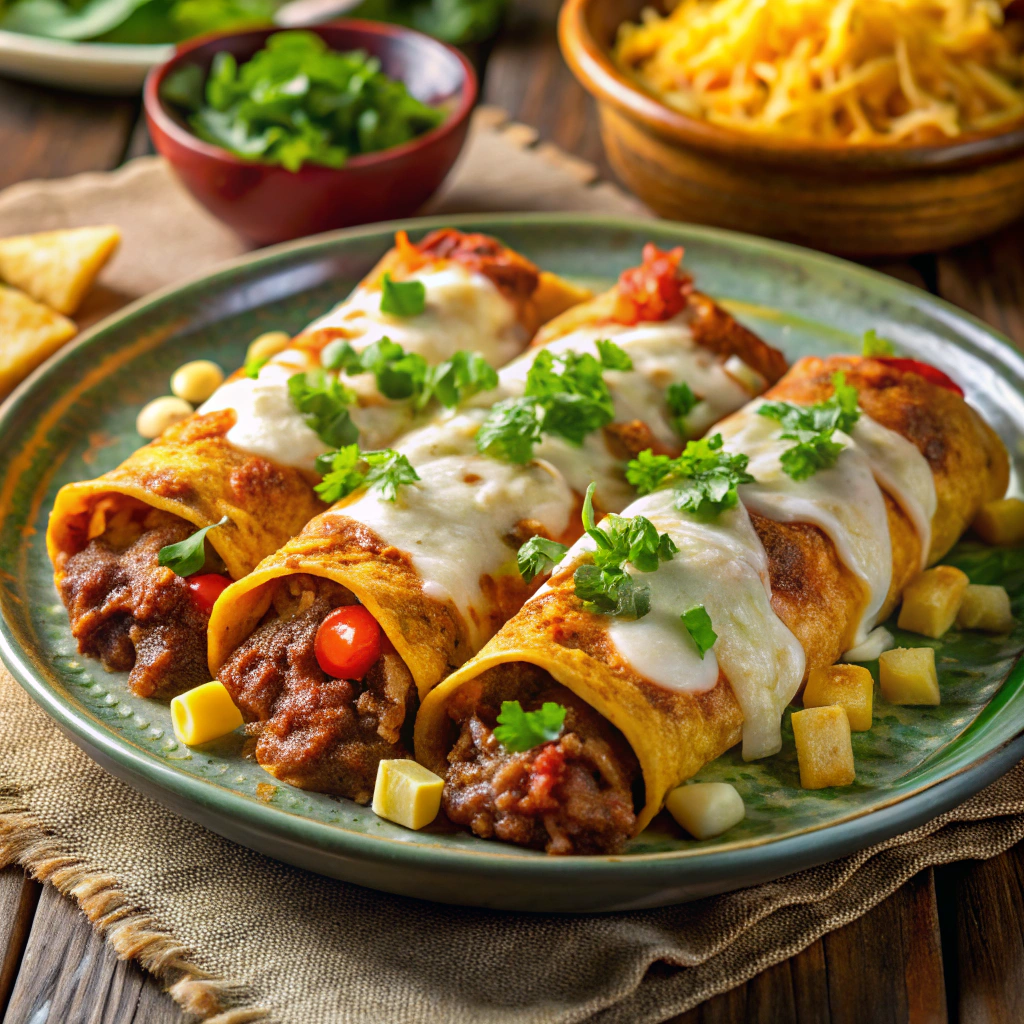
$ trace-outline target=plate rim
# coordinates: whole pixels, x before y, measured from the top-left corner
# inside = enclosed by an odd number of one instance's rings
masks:
[[[929,818],[966,799],[1011,766],[1005,758],[1024,754],[1024,726],[1009,739],[957,769],[892,802],[795,835],[742,841],[736,846],[602,856],[530,857],[519,851],[463,849],[360,833],[284,811],[218,785],[215,780],[183,773],[90,718],[77,713],[69,700],[34,672],[30,654],[21,648],[7,619],[0,615],[0,657],[30,696],[87,752],[93,747],[115,763],[181,802],[216,810],[248,826],[326,853],[417,868],[471,869],[474,874],[498,878],[518,869],[554,882],[569,873],[575,880],[612,881],[631,864],[651,874],[651,886],[679,880],[685,864],[702,866],[710,858],[719,866],[712,875],[735,872],[742,878],[743,860],[769,849],[776,860],[820,846],[819,863],[869,843],[857,843],[851,829],[863,834],[867,818],[890,836],[905,831],[898,823],[924,811]],[[251,252],[143,296],[98,322],[36,369],[0,406],[1,433],[34,395],[37,384],[53,369],[123,320],[128,320],[178,294],[303,251],[328,250],[337,242],[377,239],[400,230],[418,231],[447,226],[499,230],[501,226],[586,226],[637,233],[639,222],[623,217],[569,212],[565,213],[477,213],[404,219],[330,232]],[[875,293],[889,293],[933,314],[963,337],[965,325],[975,349],[1024,378],[1024,357],[1006,336],[977,317],[943,299],[873,269],[803,247],[737,232],[685,223],[650,220],[651,234],[705,239],[764,254],[785,253],[792,258],[865,280]],[[1024,672],[1024,663],[1019,661],[1011,673]]]

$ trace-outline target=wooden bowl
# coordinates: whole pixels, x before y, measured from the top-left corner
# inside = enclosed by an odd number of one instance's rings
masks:
[[[380,59],[383,72],[405,82],[413,96],[429,104],[449,104],[450,114],[440,126],[402,145],[353,157],[340,169],[307,164],[294,173],[276,165],[244,160],[198,138],[160,96],[166,76],[186,64],[197,65],[207,72],[217,51],[231,52],[241,63],[262,48],[273,29],[206,37],[180,46],[171,60],[153,70],[145,83],[144,102],[148,126],[155,146],[189,190],[211,212],[237,232],[262,245],[338,228],[405,217],[415,213],[440,185],[462,150],[477,92],[476,74],[461,52],[411,29],[387,24],[350,20],[312,28],[336,51],[363,50]]]
[[[922,146],[863,146],[768,139],[723,128],[686,116],[662,103],[615,68],[609,54],[619,25],[635,19],[649,0],[566,0],[560,14],[559,35],[563,54],[576,77],[597,100],[603,141],[610,163],[628,187],[660,215],[771,236],[851,256],[905,255],[953,246],[992,232],[1024,214],[1024,125],[998,134],[966,136],[946,144]]]

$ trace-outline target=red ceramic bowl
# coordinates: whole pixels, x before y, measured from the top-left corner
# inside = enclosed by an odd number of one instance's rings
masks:
[[[193,135],[181,118],[159,98],[165,77],[185,64],[196,64],[207,73],[216,52],[229,51],[241,64],[262,48],[273,29],[205,37],[181,46],[169,61],[153,69],[145,82],[144,101],[148,127],[157,151],[166,158],[191,193],[213,214],[241,234],[262,245],[328,230],[371,222],[405,217],[415,213],[440,185],[462,149],[477,91],[477,78],[471,66],[460,52],[423,34],[397,26],[353,20],[313,28],[334,50],[345,51],[361,49],[380,59],[383,72],[404,82],[415,97],[430,104],[448,103],[452,113],[441,126],[401,146],[352,158],[340,170],[307,164],[295,173],[274,165],[245,161]]]

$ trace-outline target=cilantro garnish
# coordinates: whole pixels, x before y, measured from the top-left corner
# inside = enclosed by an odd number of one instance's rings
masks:
[[[626,471],[627,480],[642,494],[650,493],[669,483],[674,483],[676,492],[676,507],[703,518],[710,518],[738,505],[737,487],[755,479],[746,471],[749,459],[746,454],[734,454],[724,451],[721,434],[716,434],[711,437],[688,442],[682,454],[676,458],[653,454],[649,448],[628,464]]]
[[[520,547],[517,556],[518,567],[522,577],[527,584],[531,583],[541,573],[550,571],[562,558],[568,550],[567,546],[552,540],[539,536],[534,536]]]
[[[363,373],[365,369],[360,355],[347,340],[338,339],[327,344],[322,350],[320,356],[321,365],[326,369],[353,374]]]
[[[314,488],[324,502],[333,503],[349,495],[362,486],[376,487],[386,501],[395,501],[400,487],[419,481],[420,477],[405,455],[389,448],[375,451],[360,452],[356,444],[351,444],[331,453],[319,456],[316,461],[316,468],[323,476],[323,480]]]
[[[867,357],[886,356],[894,356],[896,351],[894,343],[878,334],[873,328],[864,333],[862,349],[862,354]]]
[[[250,360],[245,363],[243,372],[246,377],[252,379],[257,379],[260,371],[264,365],[266,365],[270,358],[269,356]]]
[[[703,660],[706,653],[714,644],[718,637],[712,626],[711,618],[703,605],[696,606],[681,614],[680,619],[697,647],[701,660]]]
[[[415,279],[404,281],[394,281],[389,273],[384,273],[382,280],[382,296],[380,306],[381,312],[400,317],[410,317],[420,315],[424,312],[426,304],[426,290],[423,282]]]
[[[575,445],[581,445],[588,434],[614,421],[614,402],[602,374],[604,369],[630,369],[633,365],[628,355],[610,340],[598,342],[599,359],[588,353],[580,354],[571,351],[555,355],[545,349],[538,353],[527,375],[524,398],[508,399],[496,405],[483,423],[477,436],[477,449],[483,454],[517,463],[526,463],[532,456],[532,450],[543,434],[558,436]]]
[[[678,382],[670,385],[666,393],[666,403],[672,416],[672,424],[677,434],[684,438],[687,434],[686,417],[700,401],[686,382]]]
[[[385,337],[367,347],[360,355],[360,363],[365,370],[374,373],[378,389],[385,397],[395,400],[418,398],[425,388],[430,366],[423,357],[416,353],[406,353],[401,346]]]
[[[498,724],[494,730],[494,736],[508,752],[517,753],[529,750],[543,743],[555,741],[562,735],[567,708],[553,702],[545,702],[537,711],[525,712],[518,700],[503,701],[501,711],[497,718]]]
[[[358,429],[349,416],[348,406],[355,401],[355,395],[335,378],[331,377],[321,369],[317,369],[292,375],[288,381],[288,389],[292,403],[298,411],[304,415],[308,425],[327,446],[335,448],[354,443],[358,437]]]
[[[210,531],[229,522],[229,517],[225,515],[220,521],[200,529],[184,540],[161,548],[158,554],[158,562],[160,566],[168,567],[176,574],[183,577],[188,577],[200,571],[205,564],[205,538]]]
[[[434,398],[446,408],[453,408],[479,392],[490,390],[498,386],[499,380],[497,372],[479,353],[459,350],[450,359],[432,368],[428,375],[427,384],[419,403],[422,408],[430,398]]]
[[[759,414],[778,421],[783,428],[781,438],[798,442],[781,454],[780,461],[783,469],[794,481],[807,479],[819,470],[833,467],[845,445],[832,439],[836,430],[849,433],[860,417],[857,389],[847,384],[843,372],[836,372],[832,378],[834,393],[828,400],[807,406],[781,402],[767,402],[758,408]]]

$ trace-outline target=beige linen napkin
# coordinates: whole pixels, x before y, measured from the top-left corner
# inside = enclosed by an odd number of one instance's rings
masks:
[[[766,885],[680,907],[625,914],[587,916],[517,915],[450,907],[380,894],[301,871],[257,855],[172,814],[105,773],[65,738],[4,670],[0,671],[0,865],[17,862],[74,898],[122,956],[135,957],[164,981],[180,1004],[218,1024],[267,1019],[285,1024],[565,1024],[587,1021],[626,1024],[663,1021],[783,960],[871,908],[927,865],[996,855],[1024,837],[1024,768],[1020,767],[954,811],[912,832],[846,859]],[[110,221],[124,229],[124,247],[106,271],[90,316],[241,252],[241,243],[191,203],[158,159],[143,159],[113,174],[19,185],[0,195],[0,234]],[[646,215],[638,204],[608,185],[593,184],[593,169],[533,143],[529,128],[502,124],[500,112],[480,111],[466,155],[434,207],[438,211],[570,209]],[[659,961],[675,968],[649,971]]]

